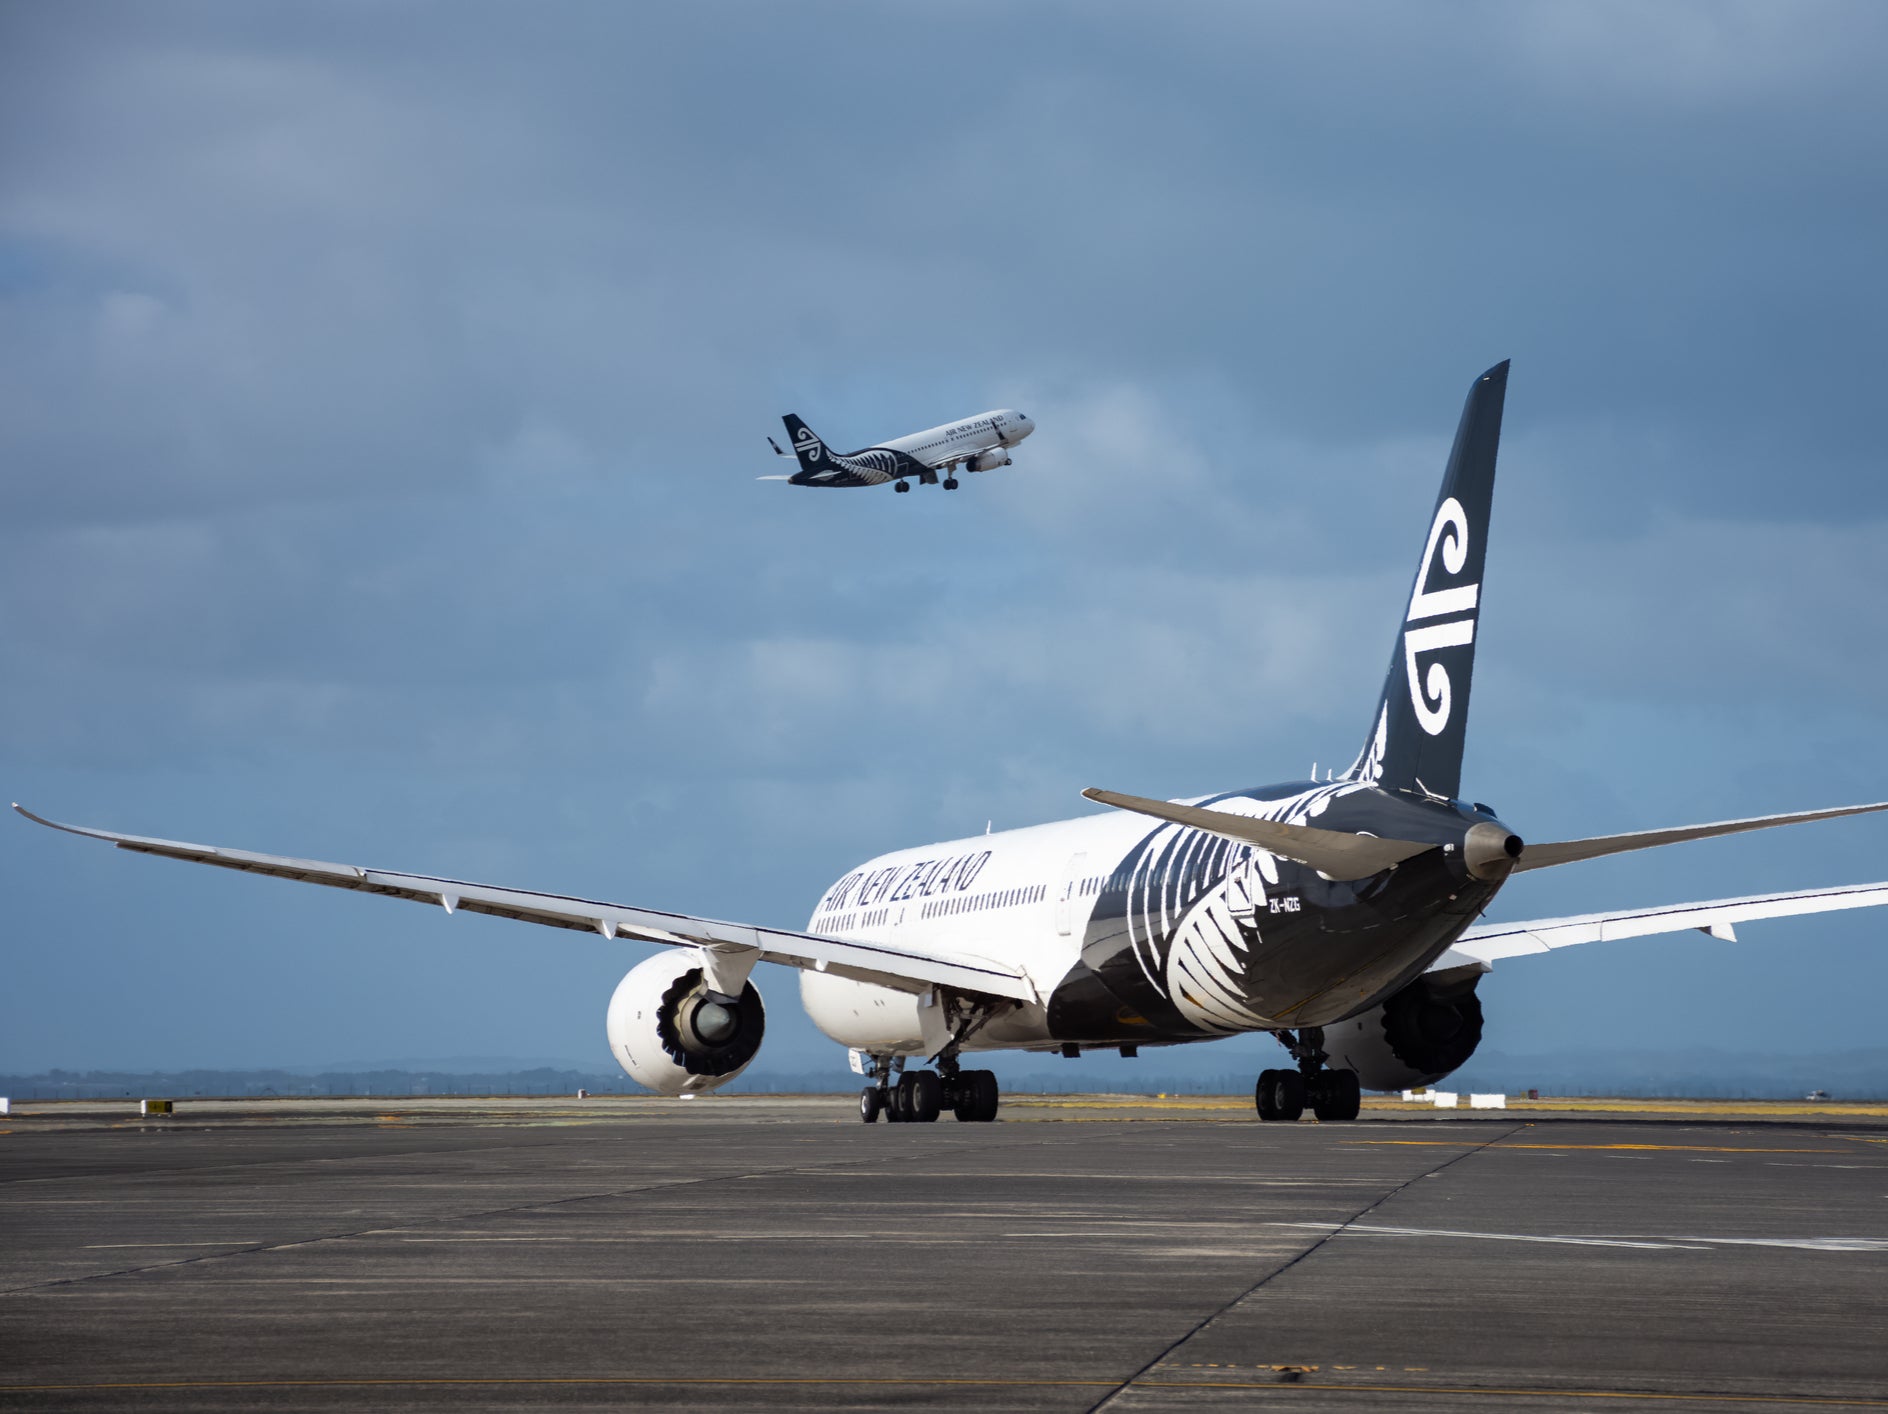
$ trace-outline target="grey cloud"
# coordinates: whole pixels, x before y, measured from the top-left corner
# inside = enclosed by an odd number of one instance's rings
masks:
[[[1379,683],[1435,480],[1469,378],[1515,355],[1470,762],[1508,809],[1569,833],[1888,792],[1875,749],[1883,491],[1876,429],[1887,106],[1874,68],[1888,18],[1870,6],[1063,6],[626,8],[619,5],[15,7],[0,73],[0,742],[15,789],[126,826],[434,867],[793,922],[820,881],[882,845],[1064,813],[1088,783],[1159,793],[1252,782],[1349,757]],[[819,497],[751,480],[777,467],[760,438],[792,407],[840,443],[1005,403],[1039,416],[1015,467],[942,494]],[[8,887],[52,938],[66,887],[142,913],[131,880],[46,844],[8,861]],[[1783,885],[1846,844],[1694,856],[1704,890],[1768,866]],[[323,927],[366,930],[393,992],[427,985],[400,918],[322,913]],[[250,923],[181,879],[162,894],[220,947]],[[520,1050],[555,1054],[563,1013],[543,1001]],[[1796,798],[1819,759],[1845,778]],[[105,1006],[133,1039],[136,997]]]

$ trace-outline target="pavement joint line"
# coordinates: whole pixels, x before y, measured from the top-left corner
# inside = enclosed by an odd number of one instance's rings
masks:
[[[569,1204],[796,1173],[822,1172],[864,1162],[887,1163],[934,1157],[931,1150],[913,1148],[897,1154],[872,1154],[835,1161],[827,1165],[809,1165],[800,1158],[771,1169],[634,1185],[627,1188],[586,1193],[465,1213],[439,1215],[399,1227],[380,1226],[338,1233],[329,1233],[287,1242],[257,1244],[103,1272],[97,1272],[0,1289],[1,1298],[119,1278],[213,1263],[260,1253],[288,1251],[330,1242],[370,1237],[441,1223],[471,1221],[510,1214],[536,1212]],[[969,1142],[952,1145],[951,1154],[980,1153],[999,1146],[993,1135],[991,1141],[977,1146]],[[1047,1134],[1023,1143],[1044,1146],[1052,1141]],[[254,1166],[232,1165],[219,1167],[242,1168]]]
[[[1344,1228],[1340,1227],[1322,1235],[1298,1254],[1266,1274],[1246,1289],[1207,1315],[1156,1354],[1088,1410],[1087,1414],[1097,1414],[1121,1398],[1147,1374],[1156,1368],[1222,1316],[1238,1307],[1265,1286],[1301,1263],[1332,1241]],[[1345,1221],[1344,1227],[1366,1216],[1415,1183],[1440,1174],[1448,1168],[1489,1148],[1526,1127],[1525,1122],[1517,1122],[1503,1134],[1493,1136],[1481,1143],[1472,1145],[1425,1172],[1412,1176],[1380,1195]]]

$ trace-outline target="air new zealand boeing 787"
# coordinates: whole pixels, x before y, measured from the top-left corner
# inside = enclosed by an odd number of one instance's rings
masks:
[[[1530,843],[1492,807],[1463,798],[1461,771],[1507,363],[1473,383],[1395,632],[1387,678],[1354,763],[1341,774],[1170,802],[1090,789],[1083,794],[1111,809],[1081,818],[897,851],[865,862],[826,889],[803,931],[724,922],[629,905],[61,826],[127,849],[664,946],[623,978],[607,1009],[611,1051],[630,1076],[664,1095],[711,1091],[738,1076],[759,1052],[766,1010],[751,974],[760,961],[796,969],[807,1013],[867,1077],[860,1115],[909,1121],[994,1119],[1000,1098],[993,1073],[964,1065],[976,1053],[1005,1049],[1079,1051],[1185,1044],[1259,1030],[1275,1035],[1290,1061],[1257,1077],[1256,1112],[1264,1120],[1355,1118],[1361,1087],[1391,1090],[1438,1080],[1468,1060],[1482,1035],[1477,983],[1496,961],[1574,944],[1698,928],[1727,939],[1738,922],[1888,903],[1888,883],[1853,885],[1497,925],[1477,921],[1513,875],[1626,851],[1888,808],[1862,805],[1560,842]]]

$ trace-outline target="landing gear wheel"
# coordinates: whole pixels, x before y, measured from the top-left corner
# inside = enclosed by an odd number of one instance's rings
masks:
[[[901,480],[895,483],[895,491],[899,493],[909,493],[910,487],[907,482]]]
[[[889,1091],[886,1108],[887,1118],[889,1122],[910,1122],[913,1118],[911,1105],[913,1080],[917,1072],[906,1072],[901,1075],[893,1088]]]
[[[1273,1105],[1272,1095],[1276,1078],[1279,1072],[1273,1069],[1268,1069],[1261,1072],[1256,1083],[1254,1095],[1257,1114],[1261,1121],[1271,1121],[1277,1118]]]
[[[861,1090],[860,1101],[860,1116],[863,1123],[875,1123],[885,1103],[885,1094],[877,1086],[868,1086]]]
[[[1290,1070],[1267,1070],[1262,1073],[1255,1089],[1255,1101],[1259,1118],[1264,1121],[1294,1122],[1301,1117],[1305,1104],[1305,1087],[1303,1079],[1298,1072]]]
[[[910,1107],[905,1118],[911,1121],[925,1123],[935,1122],[941,1113],[943,1093],[942,1083],[935,1071],[921,1070],[907,1074],[906,1079],[909,1083]]]
[[[951,477],[943,480],[942,485],[944,490],[953,490],[958,489],[959,483],[955,477]]]
[[[1306,1089],[1302,1075],[1294,1070],[1282,1070],[1277,1073],[1273,1094],[1273,1104],[1277,1119],[1283,1122],[1296,1122],[1302,1116],[1306,1101]]]
[[[1357,1119],[1360,1112],[1360,1084],[1356,1072],[1346,1069],[1321,1071],[1308,1086],[1310,1103],[1316,1117],[1321,1121],[1351,1121]]]
[[[1000,1103],[1000,1092],[994,1072],[985,1070],[962,1071],[958,1078],[958,1097],[954,1106],[954,1113],[959,1122],[989,1122],[995,1119]]]

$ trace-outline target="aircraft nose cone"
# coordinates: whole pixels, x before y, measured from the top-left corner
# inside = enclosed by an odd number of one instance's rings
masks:
[[[1482,821],[1467,830],[1463,845],[1463,857],[1470,875],[1478,879],[1493,880],[1505,878],[1518,862],[1525,847],[1522,839],[1499,822]]]

